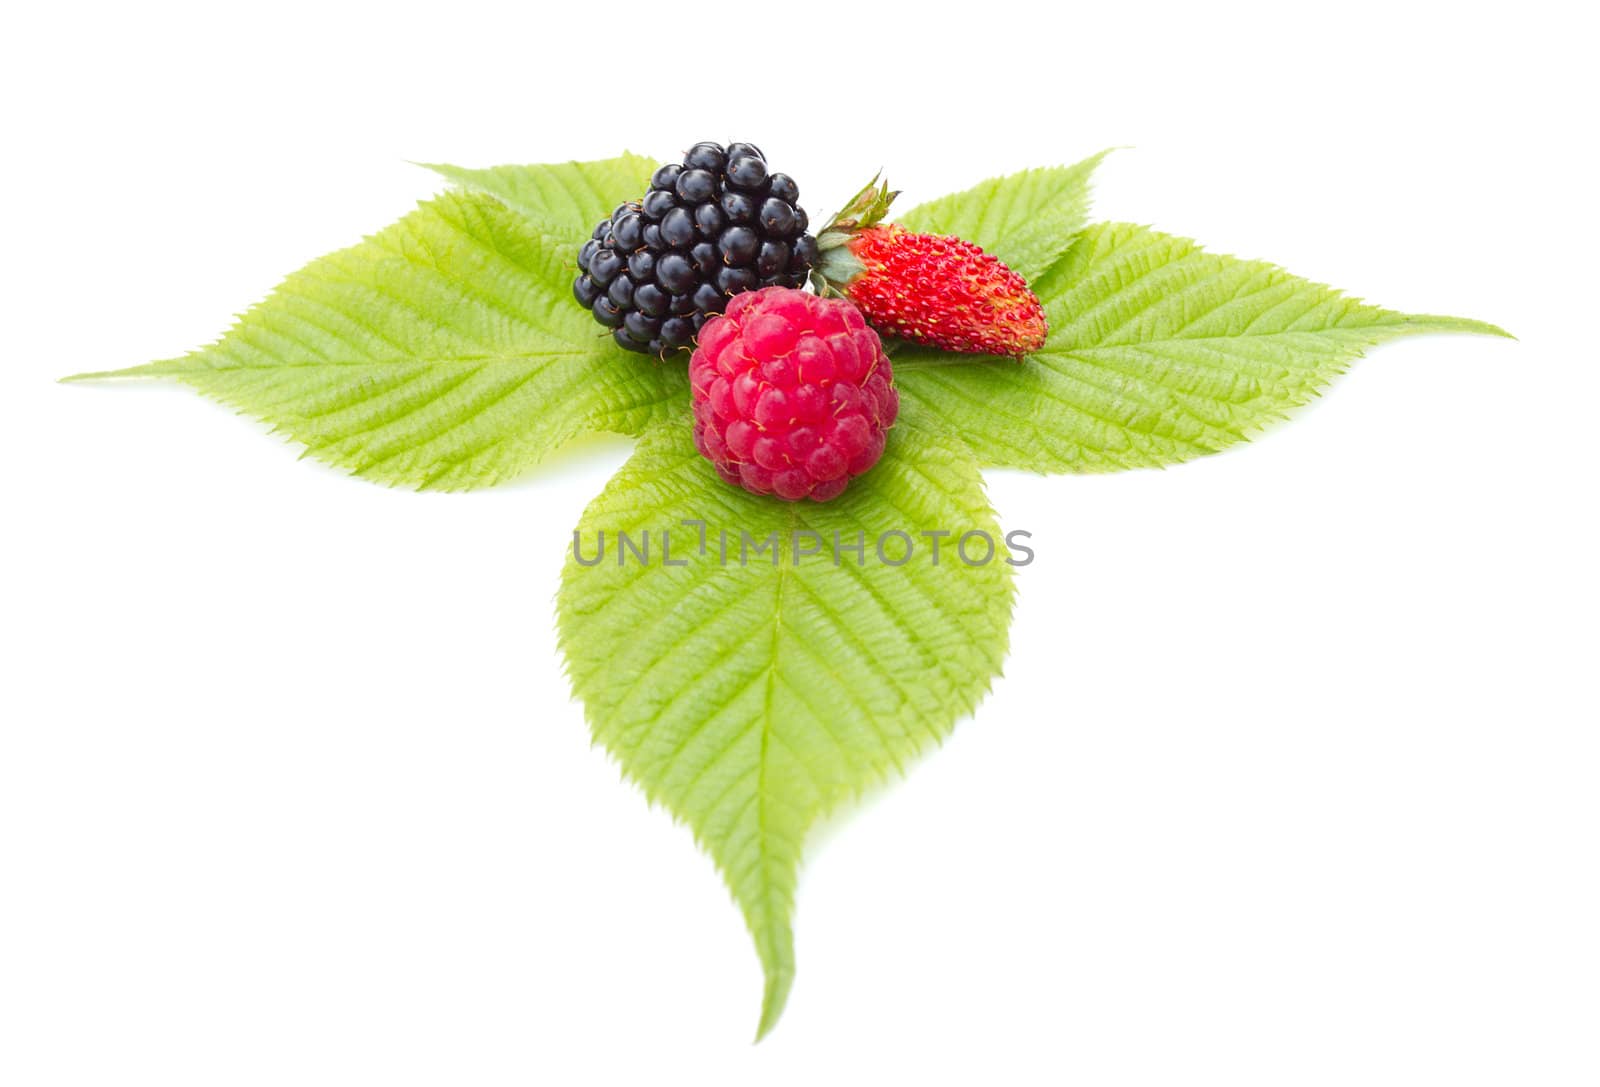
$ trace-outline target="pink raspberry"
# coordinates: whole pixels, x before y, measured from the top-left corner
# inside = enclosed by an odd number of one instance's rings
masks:
[[[724,480],[756,494],[775,494],[784,499],[826,501],[843,492],[850,478],[868,471],[882,456],[886,433],[897,417],[898,401],[890,362],[875,331],[867,327],[857,306],[844,299],[825,299],[798,289],[770,287],[733,296],[724,314],[705,323],[690,362],[697,447]]]

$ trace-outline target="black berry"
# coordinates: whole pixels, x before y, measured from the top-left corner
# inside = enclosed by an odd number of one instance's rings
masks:
[[[693,217],[697,228],[702,237],[715,238],[727,224],[727,219],[717,202],[708,202],[696,206]]]
[[[694,220],[692,214],[684,208],[678,207],[667,213],[663,218],[660,225],[660,235],[665,244],[674,248],[685,248],[692,243],[696,235]]]
[[[805,275],[818,256],[818,246],[815,238],[809,235],[803,235],[794,244],[789,269],[790,273],[796,275]]]
[[[792,236],[795,231],[796,215],[791,204],[773,197],[768,197],[761,205],[758,214],[758,220],[764,232],[773,238],[786,239]]]
[[[725,297],[714,281],[703,283],[696,288],[692,298],[694,304],[692,308],[701,312],[719,312],[725,303]]]
[[[645,218],[653,222],[658,221],[668,212],[678,206],[675,194],[670,188],[663,190],[652,190],[646,195],[641,204],[642,212]]]
[[[686,346],[692,338],[695,331],[694,326],[689,319],[682,317],[673,317],[664,321],[661,326],[660,337],[665,345],[672,348],[676,348]]]
[[[727,219],[734,223],[746,223],[754,220],[756,216],[757,204],[748,194],[731,191],[723,193],[720,205]]]
[[[592,313],[597,321],[606,327],[615,328],[621,325],[623,320],[623,315],[620,309],[612,303],[608,297],[603,296],[596,299],[591,308]]]
[[[758,282],[756,274],[752,269],[744,267],[728,267],[719,271],[716,282],[719,289],[726,295],[731,295],[755,288]]]
[[[668,311],[671,296],[654,283],[642,283],[633,291],[633,304],[641,312],[651,316],[664,316]]]
[[[769,179],[769,195],[792,205],[798,201],[798,186],[791,177],[782,173],[773,173]]]
[[[691,205],[710,199],[717,192],[717,179],[710,171],[699,169],[689,169],[680,174],[675,185],[675,192],[681,202]]]
[[[637,210],[631,209],[622,215],[612,219],[613,245],[622,252],[630,252],[638,248],[641,243],[641,235],[645,222]],[[784,204],[782,206],[787,209],[790,205]],[[792,216],[792,210],[788,213]]]
[[[695,269],[686,257],[676,252],[670,252],[657,261],[656,276],[659,285],[673,295],[686,293],[694,287],[698,277]]]
[[[703,142],[696,145],[686,154],[684,164],[685,168],[701,169],[715,174],[723,170],[727,160],[724,149],[718,144],[711,142]]]
[[[636,282],[643,283],[652,281],[656,259],[656,254],[648,249],[640,248],[629,256],[627,263],[628,273]]]
[[[613,340],[619,346],[627,350],[642,353],[647,353],[649,349],[647,344],[636,341],[624,328],[617,328],[613,333]]]
[[[818,253],[815,239],[807,233],[808,217],[798,204],[799,188],[789,175],[771,171],[761,150],[751,143],[718,144],[704,141],[688,149],[682,162],[658,168],[642,198],[618,206],[579,249],[573,294],[623,349],[660,356],[689,345],[704,322],[725,309],[732,294],[768,286],[802,285]]]
[[[653,190],[661,190],[670,191],[674,188],[678,175],[682,172],[683,166],[674,164],[660,167],[653,175],[651,185]]]
[[[636,311],[627,314],[624,320],[624,329],[635,339],[643,343],[647,343],[657,335],[663,322],[658,318],[651,317]]]
[[[774,277],[786,271],[790,257],[790,249],[787,243],[781,241],[769,240],[761,243],[755,262],[756,273],[763,277]]]
[[[768,178],[765,160],[757,156],[747,154],[736,157],[728,163],[727,172],[728,182],[735,188],[746,191],[759,191]]]
[[[748,264],[753,261],[762,241],[756,231],[750,227],[739,225],[730,227],[718,238],[717,247],[724,264],[732,266]]]
[[[690,251],[690,256],[700,274],[704,277],[714,276],[716,272],[722,265],[716,246],[708,242],[702,242],[695,245]]]

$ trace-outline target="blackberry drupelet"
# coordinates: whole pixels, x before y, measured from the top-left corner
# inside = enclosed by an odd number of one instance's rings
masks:
[[[804,284],[818,251],[793,178],[770,171],[762,151],[748,143],[719,144],[703,141],[689,150],[682,163],[658,168],[643,199],[623,204],[598,225],[578,253],[579,276],[574,283],[574,296],[624,349],[664,357],[668,352],[690,346],[705,321],[724,311],[732,295],[769,286],[797,288]]]

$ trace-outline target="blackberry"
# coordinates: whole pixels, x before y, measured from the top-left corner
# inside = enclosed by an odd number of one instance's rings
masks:
[[[689,149],[681,163],[662,166],[654,175],[644,197],[619,206],[579,249],[574,296],[624,349],[663,357],[671,351],[691,345],[704,323],[724,311],[733,294],[768,287],[798,288],[804,284],[818,251],[793,178],[770,170],[762,152],[752,144],[702,142]]]

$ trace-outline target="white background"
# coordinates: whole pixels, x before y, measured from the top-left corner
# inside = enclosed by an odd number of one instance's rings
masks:
[[[848,1083],[1591,1085],[1600,1080],[1600,717],[1596,704],[1594,67],[1577,5],[1335,4],[744,6],[611,2],[603,5],[40,5],[5,16],[0,519],[0,1081],[8,1085]],[[394,219],[439,185],[406,159],[488,164],[678,151],[700,138],[757,140],[819,219],[881,165],[912,203],[999,173],[1128,144],[1100,172],[1098,215],[1153,223],[1411,311],[1463,314],[1504,324],[1521,342],[1438,336],[1383,347],[1295,421],[1243,449],[1172,470],[1090,478],[989,475],[1003,524],[1035,533],[1003,681],[947,747],[814,840],[799,895],[797,984],[780,1028],[753,1048],[760,975],[747,935],[711,864],[592,748],[555,654],[551,601],[570,526],[628,448],[600,441],[492,494],[418,495],[349,480],[179,386],[57,386],[57,375],[172,356],[213,337],[283,274]]]

